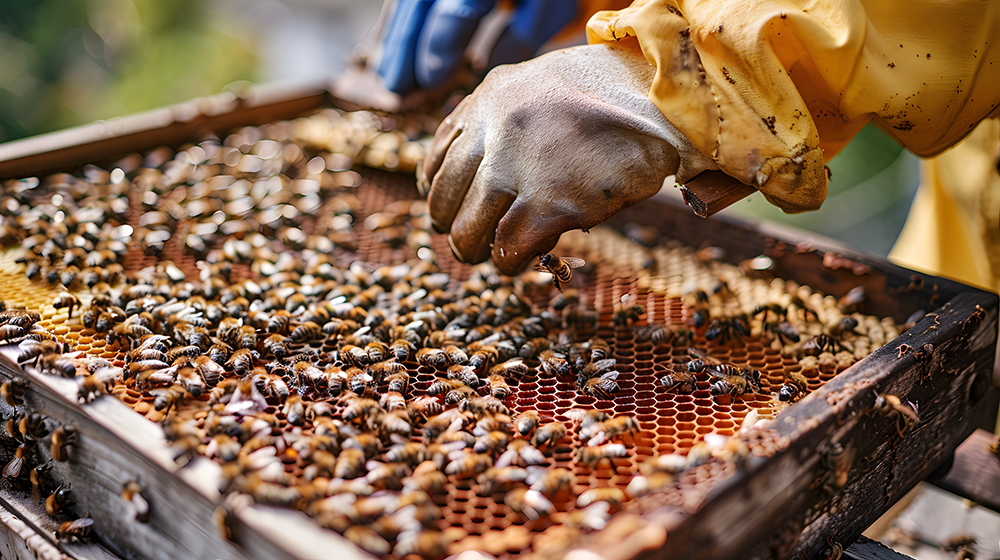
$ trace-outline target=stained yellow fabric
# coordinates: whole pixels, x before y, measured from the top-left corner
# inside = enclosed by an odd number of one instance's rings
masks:
[[[1000,152],[1000,120],[990,119],[981,123],[969,137],[941,155],[921,162],[921,183],[903,230],[890,255],[890,259],[904,266],[948,277],[995,291],[1000,287],[1000,177],[997,171],[997,157]]]
[[[625,10],[597,12],[588,23],[588,41],[632,43],[658,69],[649,96],[669,120],[703,152],[713,157],[724,171],[748,184],[753,184],[773,203],[790,212],[816,209],[826,196],[825,164],[867,123],[873,120],[898,141],[918,155],[933,156],[957,142],[1000,106],[1000,2],[961,0],[949,2],[926,0],[687,0],[637,0]]]

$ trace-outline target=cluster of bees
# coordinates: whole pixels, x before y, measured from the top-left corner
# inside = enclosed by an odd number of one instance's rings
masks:
[[[366,184],[350,166],[377,150],[342,140],[343,131],[370,117],[326,112],[307,118],[244,129],[182,149],[126,158],[111,172],[91,166],[79,176],[64,174],[4,183],[0,201],[0,241],[24,249],[17,259],[28,279],[62,291],[37,309],[0,312],[0,342],[21,344],[20,363],[46,374],[77,379],[81,403],[110,393],[161,424],[179,462],[203,455],[221,465],[223,493],[241,492],[262,503],[298,508],[373,554],[436,558],[462,550],[467,536],[489,530],[456,520],[460,506],[451,498],[459,488],[491,501],[509,524],[561,528],[572,536],[599,530],[635,497],[672,489],[686,468],[733,457],[712,451],[686,454],[688,448],[664,447],[638,454],[637,441],[648,442],[653,425],[635,413],[611,410],[632,398],[640,381],[629,353],[616,353],[626,339],[654,348],[667,371],[652,380],[663,395],[705,394],[728,408],[748,394],[771,394],[776,402],[793,402],[816,385],[805,373],[834,360],[839,366],[865,356],[878,328],[891,335],[888,326],[857,313],[864,294],[828,306],[786,289],[760,309],[732,309],[732,299],[746,299],[739,284],[717,270],[715,283],[680,294],[686,310],[681,320],[651,314],[636,292],[604,302],[587,267],[580,282],[572,271],[600,261],[601,255],[544,256],[537,271],[515,278],[500,277],[490,265],[464,267],[449,259],[446,240],[431,234],[426,203]],[[718,350],[744,345],[748,340],[776,345],[802,363],[774,387],[758,369],[717,358]],[[378,136],[383,167],[400,166],[417,150]],[[92,340],[95,352],[83,353],[46,329],[55,321]],[[564,388],[559,407],[534,407],[539,385]],[[86,538],[93,520],[70,520],[63,537]],[[7,431],[14,453],[45,437]],[[13,482],[35,471],[25,450]],[[21,384],[7,384],[2,391],[16,404]],[[136,487],[122,493],[132,503],[144,503]],[[230,524],[223,508],[217,521],[225,536]],[[705,269],[723,266],[715,258],[698,258]],[[50,498],[67,488],[41,488]]]

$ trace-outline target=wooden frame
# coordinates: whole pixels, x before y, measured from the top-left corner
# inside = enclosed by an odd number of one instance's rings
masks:
[[[916,326],[784,412],[769,426],[785,447],[770,458],[748,457],[734,475],[720,481],[692,508],[678,510],[651,496],[636,502],[643,514],[667,533],[666,545],[640,554],[652,558],[723,558],[818,557],[835,542],[852,542],[897,499],[949,458],[954,449],[978,426],[993,426],[999,397],[991,382],[997,338],[998,296],[950,281],[910,271],[782,227],[725,220],[704,221],[685,207],[653,200],[619,214],[608,223],[620,229],[629,221],[656,226],[671,237],[694,246],[716,245],[724,248],[733,263],[765,253],[774,261],[773,273],[838,297],[859,284],[866,288],[868,312],[902,321],[918,308],[930,311]],[[110,546],[119,556],[134,557],[155,549],[157,557],[310,558],[318,551],[349,557],[367,556],[340,537],[304,521],[303,514],[231,501],[219,510],[221,497],[211,488],[218,469],[206,459],[181,470],[171,460],[157,426],[139,423],[125,405],[109,397],[82,406],[76,403],[74,381],[29,374],[32,388],[27,400],[29,407],[59,422],[73,423],[82,433],[69,466],[60,464],[55,475],[70,482],[95,515],[117,528]],[[102,161],[118,153],[191,140],[206,131],[290,118],[337,101],[323,89],[280,96],[259,94],[206,101],[123,119],[116,125],[96,125],[0,146],[0,177],[8,178],[75,167],[90,161]],[[119,494],[121,484],[136,479],[147,488],[154,515],[149,524],[135,523]],[[45,535],[53,529],[15,492],[0,495],[0,501],[23,522]],[[919,423],[907,424],[877,402],[888,394],[918,405]],[[58,543],[63,552],[79,558],[100,558],[100,548]],[[235,547],[212,529],[214,512],[229,522]],[[0,378],[22,375],[8,352],[0,361]]]

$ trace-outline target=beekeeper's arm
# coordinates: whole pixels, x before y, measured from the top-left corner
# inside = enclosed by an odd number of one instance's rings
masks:
[[[442,123],[421,171],[436,226],[451,233],[452,246],[461,258],[475,262],[491,255],[502,271],[513,272],[553,246],[563,230],[592,227],[614,213],[657,192],[663,177],[674,174],[681,183],[704,169],[717,168],[761,191],[768,200],[789,212],[816,209],[826,195],[825,164],[870,120],[918,155],[932,156],[958,141],[1000,105],[1000,59],[996,46],[1000,4],[968,1],[940,2],[829,0],[821,2],[709,0],[686,2],[639,0],[623,11],[597,13],[589,22],[589,41],[600,44],[560,52],[496,71]],[[641,90],[659,115],[629,95]]]

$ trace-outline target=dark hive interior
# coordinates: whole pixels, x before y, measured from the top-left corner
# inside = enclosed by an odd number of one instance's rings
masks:
[[[900,333],[901,326],[861,314],[863,293],[838,300],[768,274],[766,258],[730,265],[717,247],[683,247],[636,223],[622,234],[605,228],[567,234],[553,253],[585,259],[560,296],[547,273],[530,271],[517,278],[500,277],[489,265],[469,266],[453,261],[445,236],[430,233],[430,220],[409,176],[357,167],[362,164],[409,171],[422,149],[373,115],[325,111],[310,117],[244,129],[194,145],[126,157],[108,170],[90,166],[79,173],[5,181],[0,206],[6,251],[0,259],[0,297],[8,307],[38,311],[40,320],[3,331],[3,338],[41,356],[40,371],[79,377],[83,402],[102,388],[153,422],[162,423],[180,462],[202,453],[222,465],[224,491],[243,491],[261,502],[299,508],[373,554],[440,556],[468,549],[505,553],[561,554],[583,534],[599,531],[637,496],[657,491],[681,499],[680,487],[710,484],[748,453],[770,455],[781,444],[762,437],[729,442],[750,415],[760,432],[776,414]],[[536,434],[562,422],[567,433],[549,446]],[[537,424],[519,432],[526,413],[537,413]],[[69,344],[68,348],[41,347],[51,338]],[[446,392],[431,391],[443,379],[452,384]]]

